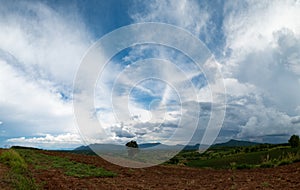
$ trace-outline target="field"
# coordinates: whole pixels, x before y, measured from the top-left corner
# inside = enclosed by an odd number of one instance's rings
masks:
[[[183,151],[168,162],[168,163],[173,164],[180,164],[192,167],[210,168],[219,169],[230,169],[261,168],[274,167],[300,161],[300,148],[292,148],[286,144],[280,145],[261,144],[259,145],[250,146],[244,147],[213,147],[209,149],[205,152],[201,154],[197,152],[193,151]]]
[[[33,149],[16,148],[12,149],[0,149],[0,189],[108,189],[219,189],[253,189],[257,188],[266,189],[300,189],[300,163],[297,156],[299,152],[297,148],[293,149],[287,146],[271,146],[236,147],[214,147],[202,154],[192,151],[184,151],[165,164],[153,167],[140,169],[135,169],[120,167],[109,163],[97,156],[93,155],[77,154],[70,152],[49,151]]]

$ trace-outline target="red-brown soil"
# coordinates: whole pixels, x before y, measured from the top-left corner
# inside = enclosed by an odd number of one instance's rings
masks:
[[[9,168],[1,163],[0,164],[0,189],[3,190],[7,190],[11,189],[11,187],[8,180],[7,173],[9,172]],[[0,148],[0,155],[2,151]]]
[[[140,169],[133,169],[116,166],[107,162],[99,157],[58,152],[44,151],[40,151],[45,154],[66,157],[72,160],[79,162],[96,165],[115,172],[119,175],[112,178],[79,178],[67,176],[61,171],[57,169],[46,170],[37,170],[31,169],[32,174],[38,183],[42,183],[44,189],[91,189],[112,190],[159,189],[163,190],[170,189],[178,190],[213,189],[300,189],[300,163],[296,163],[290,165],[267,169],[233,170],[217,170],[192,168],[181,166],[158,166]],[[0,179],[0,189],[2,189],[2,185]]]

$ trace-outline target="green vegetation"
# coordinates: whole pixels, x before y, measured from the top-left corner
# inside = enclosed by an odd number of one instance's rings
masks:
[[[212,168],[219,169],[248,169],[260,167],[262,168],[266,168],[289,164],[291,163],[300,161],[300,148],[298,147],[293,148],[287,144],[272,145],[270,144],[258,144],[260,145],[255,145],[243,147],[212,147],[208,149],[208,150],[201,154],[196,151],[183,151],[166,163],[169,164],[175,164],[186,165],[192,167]]]
[[[22,157],[14,150],[10,149],[2,153],[0,157],[1,162],[9,166],[10,167],[14,170],[19,172],[23,172],[27,170],[27,165]]]
[[[10,171],[7,176],[7,180],[17,189],[30,189],[28,190],[34,189],[38,189],[38,187],[35,183],[34,179],[30,176],[30,174],[28,170],[28,166],[25,161],[15,150],[11,149],[10,150],[4,151],[0,156],[0,161],[10,167]]]
[[[69,176],[73,176],[82,178],[87,177],[113,177],[117,175],[114,172],[108,171],[100,167],[96,167],[96,166],[72,161],[66,158],[64,158],[56,156],[52,156],[44,154],[34,150],[20,149],[17,150],[20,154],[25,160],[28,163],[34,166],[36,170],[47,170],[53,168],[61,169],[65,174]]]
[[[263,182],[261,185],[264,187],[269,187],[271,185],[267,182]]]
[[[288,141],[292,148],[299,147],[300,143],[300,140],[298,135],[292,135],[289,140],[290,141]]]

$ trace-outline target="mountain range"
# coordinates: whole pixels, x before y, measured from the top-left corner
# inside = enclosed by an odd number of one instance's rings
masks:
[[[202,145],[198,144],[192,145],[179,145],[181,144],[175,145],[166,145],[158,142],[156,143],[147,143],[139,144],[139,148],[141,149],[145,149],[170,150],[199,150],[199,148],[201,148],[205,149],[209,147],[209,145]],[[113,151],[126,150],[126,146],[111,144],[92,144],[88,146],[82,146],[78,147],[73,150],[75,152],[81,152],[88,153],[93,152],[93,150],[109,151]],[[251,146],[260,144],[261,143],[246,141],[242,141],[232,139],[224,143],[212,144],[214,145],[210,146],[211,148],[218,147],[228,147],[247,146]]]

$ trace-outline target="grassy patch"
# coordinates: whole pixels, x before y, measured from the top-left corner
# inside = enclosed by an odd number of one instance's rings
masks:
[[[72,161],[66,158],[64,158],[56,156],[52,156],[40,153],[38,151],[32,150],[18,149],[17,151],[23,156],[26,161],[27,162],[34,166],[36,170],[47,170],[51,168],[55,168],[60,169],[67,175],[69,176],[73,176],[82,178],[87,177],[113,177],[117,174],[111,171],[108,171],[100,167],[95,167],[97,166],[76,162]]]
[[[38,187],[35,183],[33,178],[29,175],[28,168],[27,170],[28,167],[25,161],[15,150],[11,149],[10,150],[4,151],[0,156],[0,161],[10,167],[10,171],[7,176],[9,182],[17,189],[38,189]]]
[[[297,152],[289,152],[285,154],[284,154],[278,158],[267,160],[261,163],[260,166],[260,167],[265,168],[269,168],[277,166],[287,165],[292,163],[297,162],[300,160],[300,153],[299,151]]]
[[[269,187],[270,185],[268,182],[264,182],[260,185],[262,185],[262,187]]]
[[[1,154],[0,158],[1,162],[7,165],[15,171],[19,171],[17,172],[20,173],[27,170],[27,165],[24,159],[14,150],[10,149],[10,150],[5,151]]]

